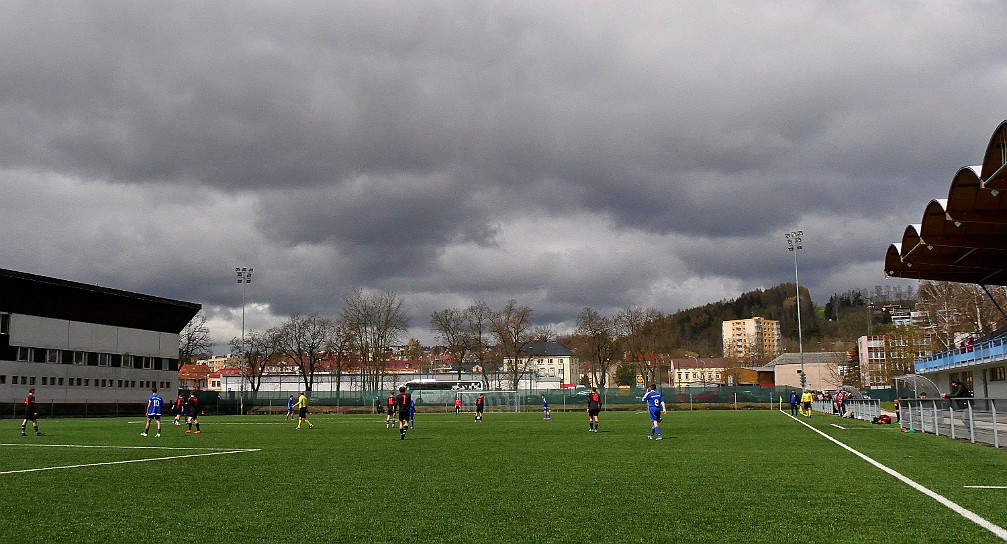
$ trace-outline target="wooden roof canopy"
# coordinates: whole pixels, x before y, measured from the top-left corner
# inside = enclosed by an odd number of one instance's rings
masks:
[[[885,257],[885,275],[893,277],[990,285],[1007,285],[1007,179],[1007,119],[994,132],[987,147],[982,165],[962,167],[952,179],[947,198],[931,200],[925,207],[921,223],[908,225],[904,231],[901,242],[890,244]]]

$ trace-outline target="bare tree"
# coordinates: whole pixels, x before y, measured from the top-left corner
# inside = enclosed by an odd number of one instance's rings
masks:
[[[644,309],[631,307],[622,311],[613,318],[615,326],[625,350],[625,359],[627,363],[631,364],[638,374],[642,374],[648,383],[655,383],[659,367],[656,363],[658,337],[656,329],[651,324],[663,315],[655,309]]]
[[[444,345],[453,365],[457,368],[458,378],[461,379],[462,365],[466,356],[473,347],[472,331],[466,319],[467,312],[459,309],[449,308],[431,314],[430,325],[431,330]]]
[[[340,391],[343,373],[346,365],[353,357],[353,338],[350,329],[342,319],[331,321],[332,330],[329,338],[329,342],[325,349],[325,356],[331,365],[331,369],[336,373],[336,392]]]
[[[532,340],[531,321],[532,310],[526,306],[518,306],[516,300],[510,300],[501,311],[492,313],[491,322],[491,329],[497,340],[497,346],[503,359],[506,363],[504,370],[510,387],[516,390],[522,378],[533,371],[531,363],[533,355],[527,352],[526,347]]]
[[[263,332],[251,331],[246,334],[244,346],[240,337],[233,337],[230,342],[231,353],[239,354],[238,359],[242,372],[243,377],[252,391],[258,391],[261,385],[261,381],[266,367],[274,362],[280,353],[276,338],[277,329],[270,329]]]
[[[312,391],[315,373],[323,356],[324,349],[331,344],[332,325],[331,321],[321,317],[317,314],[306,316],[293,315],[277,329],[276,342],[281,352],[292,359],[301,377],[306,391]]]
[[[362,373],[366,385],[373,390],[380,389],[385,373],[387,361],[390,355],[389,349],[408,328],[408,322],[403,309],[403,300],[399,299],[394,292],[373,293],[369,294],[358,288],[345,298],[342,319],[361,358]]]
[[[201,355],[208,354],[212,351],[212,344],[209,338],[209,329],[206,323],[207,319],[204,313],[200,311],[189,321],[179,334],[179,365],[190,363],[194,357]]]
[[[466,326],[468,330],[469,352],[476,360],[480,364],[483,386],[488,388],[490,384],[490,376],[494,375],[499,382],[499,375],[500,359],[496,351],[490,349],[488,339],[491,334],[493,310],[484,302],[479,301],[465,309],[465,316]]]
[[[577,333],[584,338],[578,354],[584,362],[590,362],[591,374],[591,383],[604,388],[607,384],[607,378],[613,359],[617,359],[615,351],[616,347],[615,328],[612,319],[603,316],[590,307],[586,307],[577,315]]]

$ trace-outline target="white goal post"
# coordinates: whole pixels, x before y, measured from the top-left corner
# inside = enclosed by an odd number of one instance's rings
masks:
[[[481,393],[484,397],[484,412],[520,412],[520,396],[518,391],[508,390],[470,390],[466,391],[459,391],[456,393],[461,400],[461,410],[466,413],[474,413],[476,409],[476,400]]]

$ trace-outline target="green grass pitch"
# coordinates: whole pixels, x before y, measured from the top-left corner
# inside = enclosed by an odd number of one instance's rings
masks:
[[[470,414],[420,414],[404,442],[384,425],[383,416],[314,415],[314,429],[296,430],[280,416],[203,417],[201,435],[186,435],[166,417],[163,438],[140,437],[141,418],[41,420],[44,436],[19,437],[18,421],[5,420],[6,439],[0,437],[0,542],[260,543],[387,542],[614,542],[998,542],[996,536],[777,411],[675,411],[661,424],[665,441],[648,441],[649,417],[639,412],[602,412],[600,433],[589,433],[584,413],[555,413],[549,422],[536,412],[487,414],[484,423],[474,423]],[[816,415],[805,422],[1002,527],[1007,526],[1007,489],[966,489],[970,485],[1007,486],[1007,452],[928,435],[899,433],[897,428]]]

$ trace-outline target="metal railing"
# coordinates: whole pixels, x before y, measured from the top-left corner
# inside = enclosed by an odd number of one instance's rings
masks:
[[[913,366],[916,373],[939,371],[985,363],[1007,360],[1007,337],[1002,337],[977,343],[970,346],[959,347],[927,357],[917,359]]]
[[[954,398],[950,399],[904,399],[898,400],[901,415],[900,426],[906,429],[959,439],[988,444],[998,448],[1007,443],[1007,414],[1004,410],[1007,400],[986,398]]]
[[[861,420],[870,421],[882,414],[880,403],[881,401],[877,399],[849,399],[845,401],[845,411],[852,414],[853,418]],[[833,400],[817,400],[812,403],[813,411],[825,414],[833,414],[838,416],[843,415],[836,412],[835,405]]]

